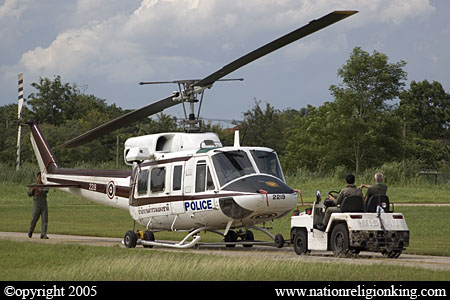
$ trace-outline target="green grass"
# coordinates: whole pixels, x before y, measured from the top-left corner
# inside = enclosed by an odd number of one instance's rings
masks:
[[[327,281],[339,280],[360,281],[378,281],[382,280],[401,281],[429,280],[433,281],[442,280],[446,281],[450,280],[450,271],[431,270],[402,266],[391,267],[392,265],[375,263],[370,265],[348,264],[336,262],[318,263],[312,263],[304,259],[281,259],[275,256],[268,257],[263,260],[251,257],[239,258],[230,256],[212,255],[206,255],[189,251],[176,252],[153,249],[149,251],[142,249],[125,249],[117,247],[103,247],[72,245],[58,245],[24,242],[0,241],[0,281],[28,280],[51,281],[57,280],[94,281],[113,280],[140,281],[151,281],[166,280],[177,281],[181,280],[198,281],[268,281],[316,280],[326,278]]]
[[[74,245],[58,245],[24,242],[0,241],[0,280],[172,280],[249,280],[249,273],[251,280],[317,280],[321,278],[336,280],[374,281],[379,280],[450,280],[450,271],[435,271],[417,268],[379,264],[367,265],[336,263],[312,263],[306,259],[280,259],[276,254],[263,260],[251,257],[240,258],[215,255],[206,255],[189,251],[174,252],[157,249],[146,251],[142,249],[123,249],[119,247],[101,247]],[[127,211],[95,204],[84,199],[56,190],[51,190],[48,197],[49,209],[49,234],[69,234],[116,237],[122,237],[126,231],[132,228],[133,222]],[[410,245],[405,253],[436,255],[450,255],[450,228],[448,218],[450,207],[396,207],[396,211],[404,213],[411,232]],[[27,188],[22,185],[0,182],[0,231],[27,232],[31,216],[32,200],[26,194]],[[410,194],[419,192],[433,203],[437,198],[429,195],[445,195],[444,190],[411,186],[404,189]],[[288,239],[290,227],[290,215],[266,225],[273,225],[272,234],[280,233]],[[156,239],[180,240],[185,233],[161,232],[156,234]],[[305,186],[306,198],[313,202],[315,191],[314,186],[330,186],[325,181]],[[202,233],[202,241],[221,241],[221,236],[211,233]],[[269,240],[264,234],[254,231],[256,239]],[[390,191],[396,191],[393,186]],[[39,223],[36,232],[40,229]]]
[[[450,207],[399,207],[395,210],[403,213],[407,222],[410,232],[410,244],[405,253],[450,256],[450,221],[449,217],[450,213]]]
[[[96,204],[84,199],[56,190],[51,190],[48,197],[49,209],[49,234],[68,234],[113,237],[122,237],[133,225],[133,221],[127,211]],[[411,233],[410,245],[404,253],[432,255],[450,255],[450,222],[448,218],[450,214],[450,207],[399,207],[394,209],[404,214]],[[26,195],[27,188],[22,185],[0,183],[2,193],[0,197],[0,231],[27,232],[31,217],[32,199]],[[273,226],[272,234],[281,233],[287,240],[290,230],[290,214],[266,226]],[[160,240],[181,240],[186,234],[181,232],[157,232],[155,237]],[[428,188],[427,194],[423,187],[409,187],[409,192],[420,191],[429,198],[429,202],[433,202],[437,198],[429,196],[437,194],[444,195],[444,191]],[[201,233],[203,242],[216,242],[221,240],[221,236],[213,233]],[[255,239],[268,241],[268,236],[258,231],[254,231]],[[40,223],[37,224],[36,234],[40,233]],[[306,200],[313,201],[313,196],[305,196]],[[138,230],[144,228],[138,226]],[[391,190],[395,190],[394,186]]]

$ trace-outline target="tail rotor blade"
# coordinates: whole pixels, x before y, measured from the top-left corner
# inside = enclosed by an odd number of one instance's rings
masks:
[[[24,101],[23,94],[24,96],[23,85],[23,73],[20,73],[18,76],[18,120],[21,120],[22,118],[22,109]]]
[[[20,158],[21,148],[20,150],[21,142],[21,129],[22,113],[23,101],[24,103],[23,94],[23,73],[18,74],[18,128],[17,143],[17,147],[16,156],[17,154],[16,163],[16,171],[20,171]]]

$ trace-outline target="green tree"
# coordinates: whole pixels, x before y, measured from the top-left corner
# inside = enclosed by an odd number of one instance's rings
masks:
[[[283,167],[286,172],[295,172],[300,168],[305,168],[316,171],[325,169],[332,166],[327,162],[334,160],[336,154],[339,155],[339,152],[333,151],[334,143],[337,133],[330,128],[334,114],[334,103],[326,102],[321,106],[315,107],[310,105],[300,113],[295,116],[292,121],[292,125],[287,130],[287,142],[285,155],[282,157]]]
[[[9,165],[13,166],[16,162],[17,136],[18,129],[17,125],[18,111],[17,104],[8,104],[0,107],[0,161]],[[30,161],[32,152],[30,140],[27,135],[29,132],[26,125],[22,127],[21,150],[21,161]],[[26,106],[23,106],[22,111],[22,119],[26,120],[30,118],[30,112]]]
[[[438,169],[450,161],[450,94],[447,93],[439,82],[434,81],[431,83],[426,80],[419,82],[412,81],[410,85],[410,89],[402,92],[400,96],[400,104],[398,109],[398,113],[401,117],[403,122],[403,155],[404,159],[413,159],[422,161],[425,168]]]
[[[65,113],[70,106],[70,99],[77,94],[77,90],[76,86],[71,86],[67,83],[63,84],[59,75],[54,78],[53,81],[48,78],[40,78],[38,83],[33,83],[30,85],[38,91],[30,94],[28,98],[27,103],[30,105],[34,120],[39,123],[46,123],[56,125],[61,125],[69,115]]]
[[[402,92],[400,96],[400,105],[399,110],[404,122],[405,130],[415,136],[430,139],[450,138],[450,94],[446,93],[444,89],[440,83],[435,81],[431,83],[426,80],[420,82],[412,81],[409,89]]]
[[[387,55],[374,51],[372,55],[356,47],[345,64],[338,71],[338,76],[342,78],[342,83],[337,86],[332,84],[330,90],[335,99],[336,107],[335,129],[339,132],[341,145],[337,145],[339,150],[345,152],[347,157],[353,162],[355,172],[359,173],[364,162],[370,157],[378,157],[383,156],[384,160],[392,159],[385,156],[391,153],[396,153],[401,142],[401,136],[399,136],[398,121],[392,113],[392,107],[387,101],[397,99],[405,84],[406,73],[402,68],[407,64],[403,61],[389,64]],[[376,162],[368,161],[365,166],[371,165]],[[388,144],[386,142],[386,137],[391,137]]]
[[[402,89],[407,75],[403,70],[405,63],[401,61],[397,63],[389,63],[387,56],[376,51],[371,55],[357,47],[353,51],[346,63],[338,70],[338,74],[342,79],[342,83],[338,85],[331,85],[330,90],[334,100],[330,102],[326,102],[320,107],[309,106],[298,113],[290,127],[284,161],[289,170],[305,167],[310,170],[329,171],[333,170],[338,166],[342,166],[349,170],[354,170],[357,174],[363,169],[381,165],[386,162],[398,159],[401,155],[401,126],[400,119],[395,113],[394,106],[387,101],[397,98]]]
[[[261,146],[268,147],[276,151],[280,155],[284,154],[286,145],[287,137],[286,135],[291,122],[298,112],[294,110],[289,110],[281,111],[276,109],[267,102],[264,109],[259,101],[255,101],[255,105],[254,108],[244,113],[244,121],[238,126],[242,129],[240,133],[242,142],[242,145],[257,146]]]

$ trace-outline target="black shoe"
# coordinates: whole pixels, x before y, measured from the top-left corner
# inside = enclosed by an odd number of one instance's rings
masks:
[[[48,239],[50,238],[46,235],[41,235],[41,237],[39,238],[44,239]]]
[[[32,238],[32,234],[34,234],[32,232],[28,232],[28,237],[31,238]]]
[[[325,225],[322,224],[318,224],[317,226],[316,224],[316,228],[321,231],[325,231],[326,228]]]

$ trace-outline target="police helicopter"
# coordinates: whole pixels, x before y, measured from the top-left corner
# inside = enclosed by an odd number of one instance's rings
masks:
[[[287,185],[277,155],[272,149],[264,147],[244,147],[239,144],[239,131],[235,132],[234,146],[224,147],[216,134],[202,131],[200,119],[195,113],[195,104],[201,105],[205,89],[209,89],[217,81],[243,79],[224,79],[225,76],[251,62],[293,42],[356,13],[356,11],[334,11],[267,44],[237,59],[202,79],[171,81],[180,88],[167,97],[117,118],[87,132],[57,147],[61,148],[74,147],[88,142],[100,136],[157,113],[178,104],[189,105],[189,114],[185,123],[185,132],[161,133],[129,138],[125,143],[124,161],[132,170],[94,170],[61,168],[37,123],[31,120],[25,123],[31,128],[31,141],[42,175],[43,184],[33,186],[58,188],[66,192],[86,198],[94,202],[127,210],[135,221],[145,227],[145,231],[130,230],[125,234],[123,242],[126,247],[132,248],[139,244],[145,247],[162,246],[180,248],[194,247],[201,240],[200,231],[210,231],[223,235],[223,243],[230,248],[240,243],[248,248],[256,243],[251,229],[265,232],[277,247],[282,247],[285,242],[281,234],[274,236],[265,228],[256,226],[287,215],[297,204],[297,192]],[[178,242],[155,241],[155,231],[187,231],[185,238]],[[155,84],[155,82],[142,82],[139,84]]]

